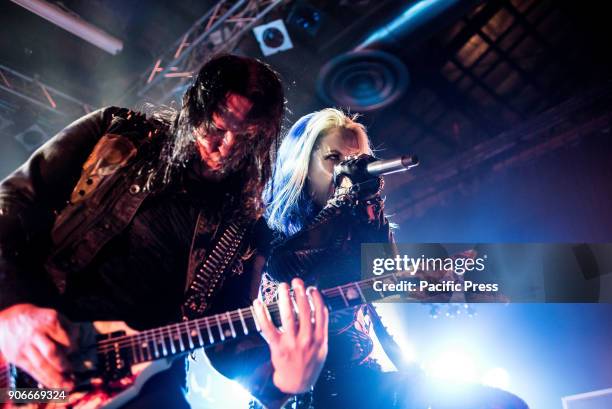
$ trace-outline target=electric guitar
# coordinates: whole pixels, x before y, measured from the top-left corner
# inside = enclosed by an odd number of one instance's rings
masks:
[[[79,323],[80,328],[77,352],[70,358],[73,363],[76,388],[68,394],[65,403],[29,404],[28,408],[115,409],[137,396],[144,383],[153,375],[169,368],[174,359],[191,351],[216,345],[251,334],[260,332],[252,306],[193,320],[185,321],[143,331],[136,331],[119,321],[102,321],[90,323]],[[322,294],[330,312],[336,311],[387,298],[390,294],[374,290],[374,280],[386,283],[397,283],[420,279],[407,272],[397,272],[322,290]],[[37,384],[28,376],[5,362],[0,355],[0,388],[37,388]],[[267,306],[274,322],[280,323],[278,304],[274,303]],[[403,299],[423,302],[423,296],[403,295]],[[0,404],[1,409],[24,408],[11,403]]]

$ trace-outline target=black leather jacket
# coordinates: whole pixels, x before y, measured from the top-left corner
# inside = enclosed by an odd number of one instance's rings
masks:
[[[154,198],[160,191],[149,188],[152,165],[157,164],[166,129],[164,125],[123,108],[108,107],[96,111],[76,121],[64,129],[33,154],[29,160],[0,183],[0,310],[21,303],[31,303],[41,306],[55,307],[62,304],[66,290],[74,280],[75,275],[85,274],[98,253],[102,254],[106,244],[124,233],[148,198]],[[242,249],[231,277],[227,278],[210,311],[214,313],[248,305],[256,297],[261,268],[267,255],[266,245],[270,240],[266,224],[262,219],[253,225]],[[190,282],[200,261],[206,255],[218,229],[200,211],[187,238],[191,243],[185,271],[177,271],[175,275],[186,284]],[[264,371],[257,381],[271,384],[270,371]],[[258,397],[264,398],[265,389],[251,391]],[[210,196],[210,192],[203,192],[203,196]],[[106,319],[124,319],[119,316]],[[165,294],[159,294],[158,300],[163,298]]]
[[[74,122],[59,133],[32,155],[28,161],[0,183],[0,310],[16,303],[30,302],[48,304],[65,290],[67,277],[82,272],[106,244],[128,226],[145,200],[154,193],[148,187],[152,169],[157,163],[166,128],[163,123],[157,122],[123,108],[109,107],[94,112]],[[190,282],[198,261],[205,255],[210,240],[195,240],[199,235],[216,230],[200,215],[194,227],[193,240],[185,282]]]
[[[390,224],[384,215],[382,201],[375,201],[368,206],[361,204],[354,207],[332,198],[328,203],[306,227],[290,237],[279,236],[273,245],[260,291],[267,303],[275,300],[276,282],[289,280],[294,277],[301,277],[307,285],[316,285],[322,289],[361,280],[361,243],[378,243],[383,245],[383,251],[389,256],[397,253]],[[328,406],[320,402],[328,389],[341,393],[335,382],[337,370],[365,370],[378,371],[378,363],[370,357],[373,350],[372,331],[379,338],[388,357],[395,363],[400,360],[400,349],[387,332],[374,308],[370,304],[330,313],[329,330],[329,351],[323,371],[314,389],[314,397],[310,393],[294,397],[285,407],[307,408]],[[259,408],[253,402],[252,407]]]
[[[76,121],[64,129],[33,154],[28,161],[0,183],[0,308],[5,308],[14,304],[28,302],[49,305],[64,288],[65,278],[58,271],[53,277],[42,267],[54,246],[52,236],[61,236],[64,242],[71,238],[91,248],[92,244],[99,248],[102,244],[102,238],[95,237],[97,230],[94,222],[107,212],[102,207],[77,205],[82,210],[80,220],[72,226],[72,220],[63,217],[64,223],[59,222],[58,214],[64,209],[70,214],[72,205],[68,204],[74,187],[80,177],[83,165],[94,148],[113,123],[114,116],[126,111],[112,107],[96,111]],[[74,258],[56,262],[70,269],[85,261]],[[124,220],[129,219],[129,211],[123,210],[116,214]],[[123,192],[118,189],[113,192],[113,198],[120,198],[125,191],[124,187]],[[137,196],[128,196],[133,202],[142,200]],[[52,277],[56,286],[50,285]],[[83,198],[90,192],[84,191]]]
[[[0,183],[0,309],[17,303],[30,302],[48,304],[65,290],[67,276],[83,270],[106,243],[126,227],[150,192],[145,187],[144,162],[149,161],[154,143],[164,136],[162,124],[149,120],[124,108],[108,107],[96,111],[76,121],[64,129],[33,154],[28,161]],[[48,287],[49,279],[53,281],[54,287]]]
[[[275,281],[289,281],[294,277],[301,277],[307,285],[315,285],[323,289],[361,280],[361,243],[379,243],[383,245],[385,254],[394,254],[395,250],[393,235],[388,221],[384,215],[382,201],[376,201],[368,206],[362,204],[351,206],[332,198],[309,225],[289,238],[281,239],[273,246],[265,271]],[[373,343],[369,335],[371,315],[375,313],[374,308],[359,308],[336,312],[330,316],[330,335],[329,352],[326,366],[344,366],[363,362],[372,351]]]

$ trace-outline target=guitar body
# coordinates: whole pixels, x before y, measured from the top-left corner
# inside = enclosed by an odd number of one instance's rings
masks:
[[[206,348],[252,334],[260,333],[261,329],[255,317],[253,307],[251,306],[221,313],[136,332],[123,322],[114,321],[85,323],[79,323],[79,336],[75,350],[69,357],[72,364],[76,387],[69,394],[67,402],[39,404],[0,404],[0,409],[113,409],[118,408],[137,396],[143,385],[154,375],[169,368],[175,358],[197,349]],[[326,289],[321,292],[331,313],[387,297],[384,293],[372,289],[373,278]],[[5,364],[0,355],[0,388],[41,388],[30,376]],[[414,273],[401,272],[379,276],[375,280],[389,280],[396,283],[406,275],[415,280]],[[267,307],[275,325],[281,322],[278,305],[274,303]],[[414,300],[424,301],[419,297]]]
[[[122,376],[108,376],[99,368],[95,368],[96,363],[90,360],[87,355],[80,354],[70,359],[75,366],[76,384],[75,391],[71,392],[66,403],[34,403],[20,404],[8,403],[0,404],[0,409],[113,409],[118,408],[137,396],[145,382],[154,375],[169,368],[174,360],[170,357],[131,365],[126,368],[122,368]],[[92,345],[92,340],[103,339],[108,336],[135,335],[139,333],[122,322],[118,321],[103,321],[91,323],[81,324],[79,346],[83,350],[92,349],[86,347]],[[0,353],[0,369],[3,373],[0,377],[0,388],[36,388],[41,386],[33,383],[30,377],[17,375],[15,380],[15,373]],[[19,378],[30,378],[23,381]]]

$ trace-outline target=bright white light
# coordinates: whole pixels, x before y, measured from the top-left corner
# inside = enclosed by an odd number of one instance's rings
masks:
[[[397,305],[381,303],[375,305],[375,308],[380,317],[383,324],[387,329],[387,331],[393,338],[401,350],[403,359],[407,363],[415,363],[417,358],[416,350],[413,345],[408,339],[405,334],[405,331],[402,331],[403,327],[401,318],[397,312]],[[376,357],[377,360],[385,360],[381,357],[386,354],[384,354],[381,346],[379,346],[380,352]],[[377,345],[379,342],[374,333],[372,338],[376,338],[375,345],[375,350],[377,349]]]
[[[248,391],[238,383],[225,378],[212,367],[203,351],[197,351],[195,360],[189,359],[189,372],[188,393],[187,398],[190,404],[193,409],[206,409],[210,408],[221,409],[242,409],[248,407],[249,403],[252,398]]]
[[[509,386],[509,374],[505,369],[501,368],[495,368],[487,372],[486,372],[481,381],[482,384],[501,389],[507,390]]]
[[[240,407],[248,407],[249,402],[252,398],[251,394],[243,387],[238,383],[234,381],[231,381],[231,390],[232,390],[231,394],[233,402],[242,402],[244,406]]]
[[[464,348],[460,346],[451,346],[441,353],[432,361],[423,366],[428,375],[433,378],[448,380],[456,382],[475,382],[477,379],[477,370],[474,357]]]
[[[416,357],[417,355],[414,346],[406,341],[404,341],[400,344],[400,348],[405,362],[409,363],[413,363],[416,362]]]
[[[224,378],[217,374],[208,374],[203,385],[200,384],[196,378],[194,373],[191,372],[188,399],[194,408],[206,407],[210,407],[211,404],[220,409],[235,409],[248,407],[252,397],[247,390],[238,383]],[[231,400],[226,398],[231,396]]]

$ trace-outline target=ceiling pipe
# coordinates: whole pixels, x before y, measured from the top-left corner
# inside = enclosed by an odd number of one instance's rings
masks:
[[[356,46],[355,50],[387,48],[406,48],[406,42],[409,37],[412,43],[416,43],[419,37],[427,36],[434,33],[444,22],[451,21],[459,15],[463,15],[483,0],[416,0],[403,7],[400,12],[381,26],[371,32]]]
[[[99,28],[63,10],[59,7],[42,0],[11,0],[16,4],[43,18],[65,30],[77,36],[95,46],[113,55],[115,55],[123,49],[123,42]]]

